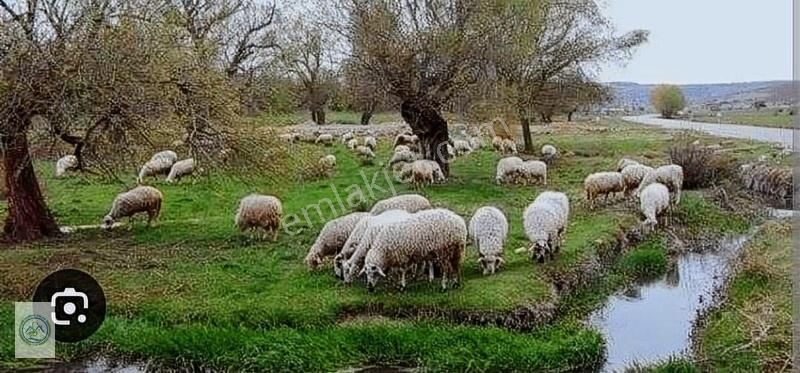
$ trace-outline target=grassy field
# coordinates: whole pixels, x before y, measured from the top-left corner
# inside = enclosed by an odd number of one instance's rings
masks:
[[[780,113],[775,109],[763,109],[760,111],[747,111],[723,112],[723,117],[717,117],[714,113],[702,114],[695,114],[692,121],[711,123],[720,123],[747,125],[764,127],[787,128],[793,128],[795,117],[788,114],[788,108],[785,112]]]
[[[486,149],[454,161],[449,182],[417,191],[390,181],[381,164],[364,166],[341,145],[319,151],[337,154],[337,173],[330,179],[306,182],[264,179],[240,179],[219,175],[173,185],[155,182],[165,195],[161,221],[153,229],[138,225],[107,232],[85,229],[61,238],[0,251],[0,319],[7,326],[13,318],[13,301],[29,299],[37,282],[55,269],[71,267],[87,270],[104,286],[110,312],[100,332],[78,345],[59,345],[60,356],[71,360],[98,351],[173,364],[195,364],[206,367],[239,370],[326,370],[376,363],[422,366],[435,370],[560,370],[587,369],[603,359],[603,339],[595,332],[584,328],[576,319],[560,319],[532,334],[476,325],[453,325],[454,319],[510,314],[518,309],[544,307],[560,302],[548,279],[553,272],[579,271],[579,264],[597,255],[598,248],[614,239],[622,228],[634,225],[638,219],[632,201],[621,201],[590,211],[582,201],[582,179],[590,172],[613,169],[620,156],[633,156],[652,163],[664,162],[672,135],[612,123],[609,129],[587,133],[572,127],[536,137],[537,146],[552,142],[565,154],[550,171],[548,189],[565,191],[572,201],[572,213],[562,254],[552,263],[534,264],[512,250],[527,243],[521,225],[521,212],[544,187],[507,187],[494,184],[494,167],[500,156]],[[348,201],[355,184],[370,201],[401,193],[418,192],[428,197],[434,205],[449,208],[467,218],[480,206],[492,204],[506,212],[511,226],[506,258],[507,265],[497,276],[481,276],[473,246],[464,262],[462,287],[444,293],[428,282],[415,282],[402,294],[386,284],[372,295],[360,284],[345,287],[334,278],[329,267],[311,274],[301,261],[325,221],[352,210],[338,200]],[[92,177],[53,179],[51,166],[40,163],[38,169],[49,203],[62,225],[98,224],[116,193],[126,186]],[[293,227],[294,236],[282,231],[277,242],[257,241],[234,231],[233,216],[239,199],[252,192],[274,194],[282,199],[285,213],[309,218]],[[740,218],[722,212],[699,193],[689,192],[677,212],[693,224],[715,231],[748,224]],[[660,270],[664,255],[651,247],[624,260],[622,266],[633,274]],[[15,367],[10,329],[4,329],[0,344],[0,366]],[[729,143],[737,157],[752,158],[770,147],[739,142]],[[379,310],[381,314],[415,316],[409,318],[363,317],[364,310]],[[379,159],[388,159],[391,144],[384,139],[379,146]],[[133,183],[133,170],[126,181]]]

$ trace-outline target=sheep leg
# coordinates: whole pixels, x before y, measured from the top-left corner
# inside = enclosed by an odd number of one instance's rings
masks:
[[[277,241],[278,231],[278,229],[277,228],[273,228],[272,231],[272,240],[273,242]]]
[[[406,286],[406,271],[405,269],[401,269],[400,280],[400,291],[404,291]]]
[[[433,262],[427,262],[426,264],[428,268],[428,276],[429,282],[433,282],[435,278],[435,271],[434,267]]]

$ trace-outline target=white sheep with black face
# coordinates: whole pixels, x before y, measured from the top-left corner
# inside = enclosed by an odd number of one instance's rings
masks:
[[[638,196],[644,188],[653,183],[657,182],[665,185],[669,189],[673,196],[673,202],[676,204],[680,203],[681,193],[683,185],[683,181],[684,177],[683,172],[683,168],[679,165],[672,164],[670,165],[661,166],[646,174],[640,184],[636,194]]]
[[[262,230],[262,234],[272,233],[272,241],[276,240],[282,217],[282,203],[277,197],[257,194],[251,194],[241,199],[238,209],[235,216],[235,225],[241,231],[247,231]]]
[[[403,210],[390,210],[374,216],[370,215],[359,222],[359,224],[355,227],[342,248],[342,250],[334,259],[335,271],[336,275],[342,278],[345,283],[350,283],[354,277],[361,269],[363,265],[363,261],[375,238],[382,228],[388,224],[402,221],[411,216],[411,213]]]
[[[157,189],[149,186],[138,186],[126,192],[118,194],[112,203],[112,206],[109,212],[104,218],[101,228],[106,229],[111,229],[115,221],[123,217],[128,217],[130,218],[139,213],[146,213],[148,217],[147,225],[149,226],[153,220],[159,217],[164,195]]]
[[[167,150],[165,151],[159,152],[153,155],[149,161],[144,164],[141,168],[137,180],[141,184],[145,177],[169,173],[172,167],[178,158],[177,154],[173,151]]]
[[[442,272],[442,288],[446,289],[448,285],[456,286],[459,281],[460,268],[467,237],[467,228],[463,218],[451,211],[444,209],[434,209],[417,212],[405,220],[385,226],[373,241],[372,248],[368,251],[364,262],[364,266],[359,275],[365,275],[368,288],[372,292],[381,278],[391,271],[399,272],[401,289],[406,285],[405,273],[416,266],[432,262]]]
[[[533,260],[538,260],[541,264],[548,257],[553,260],[555,255],[560,249],[562,238],[568,224],[570,207],[568,198],[564,193],[547,191],[540,194],[525,210],[523,216],[523,224],[525,232],[531,243],[530,247],[517,250],[517,252],[527,251]]]
[[[56,164],[55,176],[59,178],[65,176],[67,171],[76,169],[79,163],[77,157],[73,155],[66,155],[58,160]]]
[[[487,206],[478,209],[471,218],[469,224],[469,235],[473,244],[478,250],[478,262],[482,267],[484,276],[494,274],[499,267],[505,263],[504,256],[504,246],[507,238],[508,230],[508,223],[506,218],[502,211],[495,207]]]
[[[356,212],[328,221],[323,227],[304,260],[309,269],[313,270],[318,268],[326,257],[334,256],[340,252],[357,225],[364,219],[372,215],[365,212]]]
[[[640,200],[640,211],[645,217],[643,224],[648,231],[654,228],[658,224],[657,217],[670,208],[670,196],[668,188],[662,184],[658,183],[652,183],[644,188],[639,196]]]

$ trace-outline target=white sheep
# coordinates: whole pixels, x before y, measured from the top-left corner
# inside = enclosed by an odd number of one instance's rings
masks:
[[[641,163],[635,160],[628,158],[623,158],[618,162],[617,166],[618,165],[617,171],[620,172],[625,168],[632,165],[640,165]]]
[[[300,139],[300,134],[295,132],[289,132],[291,133],[286,133],[279,135],[279,139],[287,143],[294,143],[299,141]]]
[[[145,177],[169,173],[173,165],[177,160],[177,154],[173,151],[168,150],[154,154],[149,161],[144,164],[141,168],[137,180],[141,184]]]
[[[521,172],[522,180],[524,185],[534,184],[537,180],[541,180],[543,185],[547,185],[547,164],[541,161],[534,160],[525,161],[522,165]]]
[[[341,137],[341,143],[345,144],[351,140],[354,139],[354,136],[353,132],[346,132],[348,133],[344,133]]]
[[[388,198],[377,202],[376,202],[370,211],[371,215],[377,215],[389,210],[393,210],[400,209],[412,213],[431,208],[431,205],[428,199],[418,194],[406,194]]]
[[[362,160],[371,160],[375,158],[375,154],[371,148],[367,146],[360,145],[356,147],[355,151],[358,156],[362,158]]]
[[[331,176],[335,170],[337,162],[335,155],[330,154],[324,156],[319,159],[319,165],[325,172],[329,176]]]
[[[555,161],[558,157],[558,152],[556,147],[547,143],[546,145],[542,146],[541,151],[541,157],[544,162],[549,164]]]
[[[330,146],[333,145],[333,135],[329,134],[319,134],[315,140],[315,144],[317,144],[321,143],[326,146]]]
[[[622,174],[618,172],[600,172],[591,174],[584,179],[584,189],[587,202],[589,202],[591,207],[594,208],[596,200],[599,196],[603,196],[606,201],[609,195],[613,197],[615,193],[623,193],[625,189]]]
[[[496,152],[502,152],[503,150],[503,140],[502,138],[498,136],[494,136],[492,140],[492,146]]]
[[[622,169],[621,174],[623,175],[624,191],[626,195],[630,195],[633,191],[637,190],[641,182],[644,178],[649,172],[653,171],[653,168],[645,165],[639,164],[635,164],[626,166]]]
[[[508,232],[508,223],[506,218],[502,211],[494,207],[486,206],[478,209],[471,218],[469,224],[469,235],[474,245],[478,250],[478,262],[483,269],[483,274],[486,275],[494,274],[499,267],[506,262],[503,257],[504,247]]]
[[[389,167],[393,166],[399,163],[411,163],[417,160],[417,155],[405,146],[401,144],[395,151],[389,161]]]
[[[171,183],[176,181],[185,176],[193,174],[195,165],[193,157],[188,159],[182,160],[175,163],[172,167],[166,179],[166,182]]]
[[[465,155],[471,153],[473,150],[468,141],[464,140],[457,140],[453,142],[454,154],[458,156]]]
[[[356,139],[351,139],[346,142],[346,145],[349,150],[355,150],[358,145],[358,140]]]
[[[159,216],[163,200],[163,195],[158,189],[148,186],[138,186],[126,192],[118,194],[112,203],[112,206],[109,212],[104,218],[101,228],[106,229],[111,229],[115,221],[123,217],[131,218],[138,213],[146,213],[148,217],[147,225],[149,226],[153,220]]]
[[[76,156],[72,155],[66,155],[58,160],[56,164],[55,176],[59,178],[65,176],[67,171],[76,169],[78,165],[78,160]]]
[[[478,137],[470,137],[468,141],[468,144],[473,151],[476,151],[481,149],[484,145],[484,141],[482,138]]]
[[[374,151],[377,147],[377,141],[375,137],[371,136],[368,136],[364,138],[364,144],[369,148]]]
[[[235,224],[240,231],[260,229],[266,234],[272,232],[272,240],[275,241],[280,227],[283,211],[281,202],[277,197],[257,194],[252,194],[245,197],[241,200],[235,216]]]
[[[644,215],[645,219],[643,223],[644,227],[649,230],[655,227],[658,223],[657,218],[658,216],[669,209],[670,203],[670,196],[668,188],[664,185],[660,183],[652,183],[645,187],[640,194],[640,212]]]
[[[672,164],[670,165],[660,166],[647,174],[642,180],[636,193],[637,197],[645,187],[656,182],[663,184],[667,187],[674,196],[674,203],[679,204],[683,185],[683,168],[679,165]]]
[[[548,255],[551,260],[560,249],[562,238],[568,224],[569,214],[569,201],[565,193],[555,192],[543,192],[525,210],[523,216],[523,224],[525,232],[531,243],[529,248],[518,249],[517,252],[523,252],[527,250],[532,259],[544,262]]]
[[[402,210],[388,210],[378,215],[365,218],[355,227],[342,248],[342,251],[335,257],[334,262],[337,267],[335,272],[340,275],[345,283],[350,283],[354,277],[362,267],[364,258],[371,247],[374,240],[377,235],[387,224],[399,222],[407,219],[412,216],[409,212]]]
[[[496,167],[496,177],[495,179],[498,184],[502,184],[514,182],[515,178],[517,177],[523,166],[524,162],[521,158],[514,156],[501,159],[498,163]]]
[[[386,273],[391,270],[399,272],[401,290],[406,284],[405,274],[408,270],[418,265],[423,265],[427,262],[433,262],[442,272],[442,288],[447,289],[448,281],[454,286],[458,286],[461,261],[466,243],[467,229],[464,219],[451,211],[444,209],[434,209],[419,212],[403,221],[386,225],[372,242],[372,248],[367,252],[364,262],[364,266],[359,275],[364,273],[369,291],[373,291],[381,277],[386,277]]]
[[[395,153],[407,151],[412,151],[410,147],[406,145],[399,145],[395,147],[394,146],[393,152]]]
[[[509,139],[504,139],[502,143],[502,147],[504,155],[505,154],[517,154],[517,146],[515,142],[513,140]]]
[[[442,182],[445,181],[445,176],[437,162],[423,159],[424,160],[418,160],[411,163],[404,163],[399,174],[399,179],[413,184],[417,186],[428,185],[438,182]]]
[[[365,218],[372,216],[368,213],[364,212],[356,212],[328,221],[323,227],[314,243],[309,250],[307,255],[304,260],[309,269],[314,270],[318,268],[326,257],[334,256],[340,252],[356,226]]]

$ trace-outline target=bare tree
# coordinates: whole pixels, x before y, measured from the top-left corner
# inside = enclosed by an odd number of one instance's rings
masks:
[[[314,123],[321,125],[326,123],[325,114],[325,106],[330,98],[329,85],[335,77],[333,62],[329,54],[331,42],[322,28],[298,18],[288,28],[281,43],[281,48],[280,58],[286,71],[298,81],[302,89],[304,103],[310,112]]]

